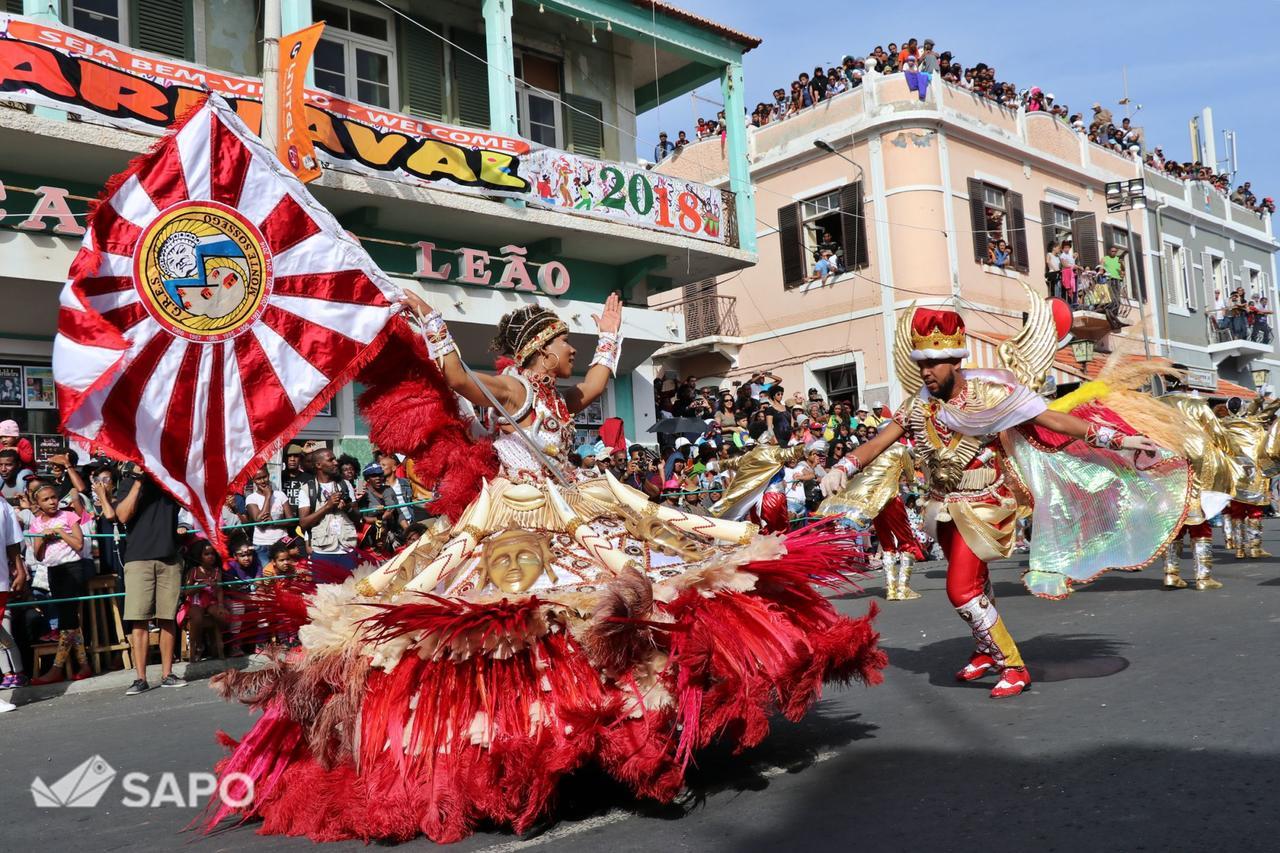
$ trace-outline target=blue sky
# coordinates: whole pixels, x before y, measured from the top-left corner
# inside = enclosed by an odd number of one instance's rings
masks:
[[[1224,158],[1222,130],[1237,132],[1238,181],[1250,180],[1257,195],[1280,199],[1280,124],[1277,111],[1276,43],[1280,36],[1280,0],[1218,0],[1210,4],[1185,0],[1053,3],[1028,0],[1018,4],[971,4],[930,0],[795,5],[763,0],[673,0],[676,5],[761,38],[764,43],[746,55],[744,68],[748,109],[817,64],[835,66],[843,54],[866,55],[875,45],[929,37],[967,67],[982,62],[995,66],[998,78],[1025,88],[1036,84],[1077,112],[1087,113],[1094,100],[1110,107],[1118,119],[1124,115],[1122,67],[1127,66],[1130,98],[1142,107],[1134,121],[1145,128],[1149,145],[1161,145],[1168,157],[1191,159],[1187,121],[1206,105],[1212,107],[1220,160]],[[714,116],[717,104],[699,100],[695,111],[688,95],[638,117],[639,155],[650,158],[659,130],[692,130],[697,115]],[[696,92],[711,101],[721,101],[718,83]]]

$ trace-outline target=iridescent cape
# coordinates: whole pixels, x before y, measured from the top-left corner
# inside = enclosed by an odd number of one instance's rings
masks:
[[[1000,437],[1016,487],[1030,495],[1033,503],[1030,564],[1022,579],[1031,594],[1056,600],[1069,595],[1072,585],[1090,582],[1108,570],[1137,571],[1152,563],[1181,528],[1194,497],[1193,480],[1186,460],[1166,451],[1155,454],[1105,450],[1028,425],[1004,432]],[[1099,416],[1115,425],[1118,418],[1106,417],[1101,406]]]

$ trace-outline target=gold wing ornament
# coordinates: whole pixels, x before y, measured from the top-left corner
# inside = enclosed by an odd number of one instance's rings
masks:
[[[910,356],[911,351],[912,325],[917,304],[913,301],[898,319],[894,343],[894,358],[898,379],[904,390],[904,398],[909,401],[918,394],[923,383],[917,366]]]
[[[1005,368],[1013,372],[1019,383],[1034,392],[1038,393],[1053,363],[1058,343],[1057,331],[1049,301],[1037,293],[1025,282],[1020,282],[1030,301],[1027,321],[1017,335],[1001,343],[998,347],[998,357]]]

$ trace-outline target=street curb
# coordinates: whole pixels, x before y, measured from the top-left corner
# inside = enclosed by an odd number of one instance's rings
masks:
[[[22,706],[66,696],[80,695],[112,690],[118,690],[122,697],[135,678],[134,669],[128,669],[101,674],[81,681],[65,681],[54,684],[33,686],[0,691],[0,699],[18,706]],[[222,660],[207,660],[189,663],[185,662],[174,662],[172,672],[190,682],[206,680],[219,673],[229,669],[259,668],[268,659],[258,655]],[[160,664],[153,664],[147,667],[147,679],[153,690],[158,688],[160,677]]]

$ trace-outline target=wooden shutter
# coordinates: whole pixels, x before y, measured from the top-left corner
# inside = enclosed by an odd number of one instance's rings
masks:
[[[1029,271],[1028,245],[1026,231],[1026,223],[1023,198],[1021,194],[1007,191],[1006,196],[1009,217],[1008,226],[1011,247],[1012,265],[1015,270],[1025,273]]]
[[[1176,250],[1177,262],[1176,267],[1178,271],[1179,285],[1187,290],[1187,306],[1193,310],[1198,308],[1199,304],[1190,252],[1185,247],[1181,247]],[[1185,267],[1186,279],[1184,284],[1182,272]]]
[[[570,152],[592,157],[602,158],[604,151],[603,105],[600,101],[576,95],[563,94],[561,98],[564,104],[565,138]]]
[[[1216,303],[1214,297],[1214,291],[1215,287],[1212,272],[1212,256],[1207,253],[1202,253],[1201,275],[1200,279],[1205,308],[1207,314],[1213,315],[1216,310]]]
[[[1130,233],[1129,238],[1131,245],[1131,256],[1127,273],[1132,276],[1137,285],[1137,290],[1140,300],[1145,303],[1147,299],[1147,290],[1145,278],[1145,261],[1141,236],[1135,233]]]
[[[1054,206],[1047,202],[1041,201],[1039,205],[1042,229],[1042,238],[1044,245],[1044,253],[1047,254],[1052,247],[1056,234],[1054,214]]]
[[[845,186],[840,189],[841,225],[842,231],[841,247],[845,266],[850,269],[860,269],[869,266],[866,220],[864,214],[863,182],[859,181]]]
[[[444,44],[441,38],[417,26],[399,26],[401,54],[404,58],[403,62],[405,87],[407,91],[404,107],[409,113],[435,119],[443,119],[445,115],[444,60]],[[425,25],[440,33],[443,27],[429,20]]]
[[[796,203],[779,208],[777,213],[778,221],[778,230],[784,287],[793,287],[802,284],[805,278],[805,267],[800,208],[800,204]]]
[[[133,0],[130,19],[134,36],[133,45],[140,49],[186,59],[193,59],[192,38],[191,3],[171,0]]]
[[[453,114],[461,124],[471,127],[486,128],[490,127],[490,113],[488,72],[484,60],[487,55],[485,39],[482,35],[453,29],[450,34],[453,40],[461,49],[451,50],[453,70],[455,105]]]
[[[980,263],[987,263],[988,235],[986,228],[986,223],[984,193],[984,186],[982,182],[970,177],[967,181],[971,219],[971,227],[973,239],[974,259]]]
[[[1073,214],[1072,222],[1072,237],[1076,261],[1079,266],[1090,268],[1097,266],[1100,262],[1095,214],[1091,212]]]

